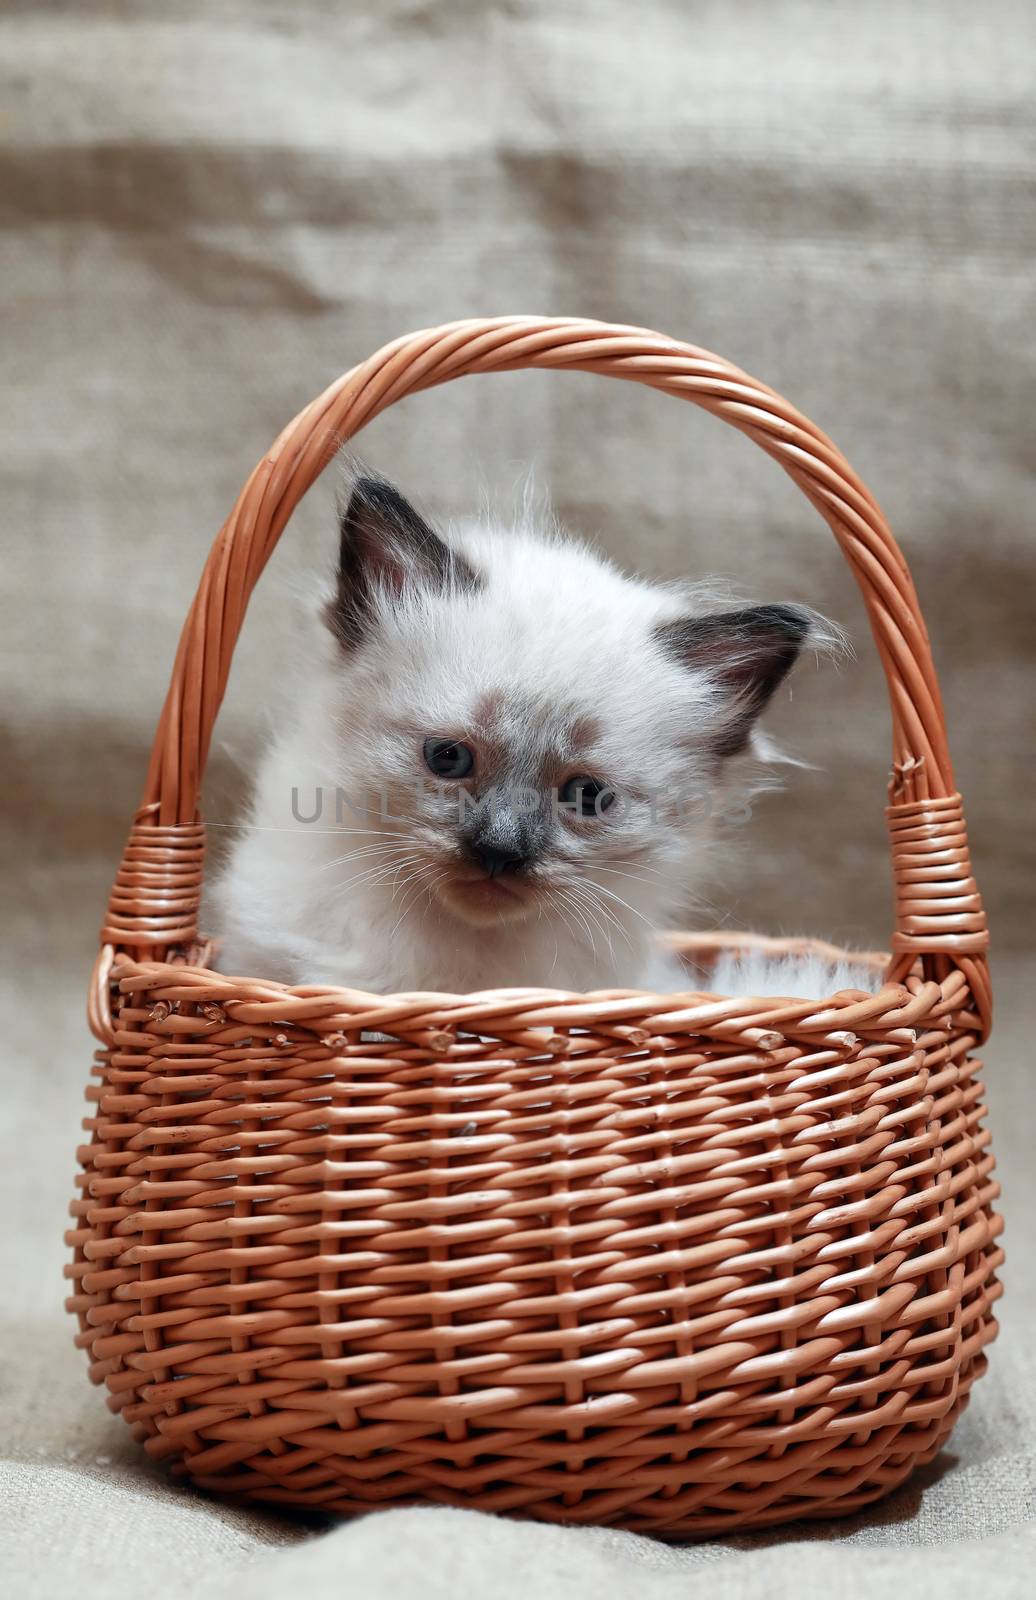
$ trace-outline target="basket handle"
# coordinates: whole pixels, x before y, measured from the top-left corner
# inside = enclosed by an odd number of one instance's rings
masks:
[[[960,969],[985,1029],[990,1013],[986,922],[979,893],[972,877],[960,798],[955,789],[940,693],[921,612],[906,562],[874,498],[827,436],[779,395],[720,357],[649,330],[586,320],[509,317],[461,321],[407,335],[387,345],[330,386],[289,424],[254,470],[213,546],[180,638],[172,679],[155,737],[143,800],[127,844],[105,921],[95,995],[105,988],[112,957],[119,949],[143,958],[196,941],[204,841],[196,806],[210,741],[250,594],[294,508],[341,446],[387,407],[412,393],[469,375],[533,368],[588,372],[631,380],[695,403],[743,432],[779,463],[828,523],[862,590],[891,702],[893,761],[887,812],[895,888],[895,920],[889,978],[903,978],[920,956],[926,976],[941,980]],[[107,1033],[98,998],[92,1020]]]

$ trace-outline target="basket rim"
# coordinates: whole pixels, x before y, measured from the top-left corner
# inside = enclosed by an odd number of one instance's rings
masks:
[[[417,1038],[433,1054],[446,1053],[459,1037],[531,1030],[547,1054],[564,1054],[570,1047],[569,1034],[593,1033],[595,1026],[622,1029],[630,1046],[637,1049],[655,1035],[709,1033],[717,1029],[758,1049],[776,1048],[788,1033],[817,1035],[846,1049],[856,1046],[858,1032],[871,1037],[918,1028],[937,1010],[944,1016],[971,1011],[974,1002],[963,974],[954,967],[941,981],[914,975],[906,981],[888,980],[872,993],[846,988],[824,996],[764,995],[727,996],[701,987],[667,993],[635,989],[576,992],[561,989],[509,987],[458,994],[441,991],[378,993],[324,984],[288,984],[276,980],[224,973],[207,964],[214,952],[206,945],[167,961],[139,959],[120,951],[109,963],[95,993],[116,988],[124,1000],[139,995],[150,1005],[185,1003],[214,1007],[213,1028],[232,1021],[276,1028],[296,1024],[321,1036],[330,1048],[348,1043],[344,1035],[380,1031]],[[738,946],[737,934],[668,934],[667,942],[683,951]],[[750,943],[780,950],[804,946],[845,956],[851,953],[817,940],[746,935]],[[855,956],[880,970],[886,959],[883,952],[861,952]]]

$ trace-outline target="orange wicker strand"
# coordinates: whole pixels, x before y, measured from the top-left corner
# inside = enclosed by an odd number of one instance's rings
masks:
[[[1002,1252],[976,1047],[990,1027],[988,937],[949,756],[938,684],[909,570],[875,501],[830,440],[777,394],[717,356],[650,331],[570,319],[501,318],[454,323],[398,339],[344,376],[289,424],[251,476],[214,546],[184,628],[142,799],[112,892],[90,994],[89,1021],[99,1039],[71,1232],[71,1299],[92,1374],[153,1456],[201,1486],[236,1498],[353,1512],[417,1499],[681,1537],[851,1511],[881,1496],[941,1448],[985,1363]],[[829,524],[861,587],[890,691],[893,757],[888,816],[896,918],[883,988],[807,1000],[708,994],[707,962],[730,936],[683,937],[689,992],[666,996],[630,991],[380,995],[227,976],[211,969],[196,930],[205,841],[197,804],[208,748],[249,596],[294,508],[341,444],[399,398],[462,376],[528,368],[600,372],[691,401],[742,431],[781,465]],[[739,941],[799,950],[811,943],[743,936]]]

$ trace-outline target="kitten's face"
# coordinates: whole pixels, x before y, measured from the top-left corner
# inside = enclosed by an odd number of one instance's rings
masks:
[[[398,894],[402,914],[420,904],[477,929],[550,914],[576,932],[590,924],[605,934],[622,910],[638,914],[638,901],[657,907],[690,833],[701,831],[727,759],[746,747],[752,722],[791,664],[809,625],[805,613],[778,607],[694,619],[670,592],[633,581],[578,546],[470,531],[447,546],[387,484],[361,479],[343,519],[338,592],[328,615],[340,648],[334,706],[340,784],[380,841],[372,846],[368,876]]]
[[[366,817],[399,845],[400,874],[431,902],[474,927],[518,921],[552,909],[578,929],[581,917],[607,924],[606,908],[624,902],[636,906],[638,884],[649,878],[653,901],[658,899],[658,874],[681,847],[680,808],[703,810],[709,793],[709,768],[686,747],[664,752],[648,726],[627,730],[630,707],[578,701],[497,684],[467,695],[426,662],[422,675],[428,699],[380,722],[351,708],[348,746],[363,751],[362,766],[378,778],[378,794]],[[387,685],[380,704],[387,709],[395,699]]]

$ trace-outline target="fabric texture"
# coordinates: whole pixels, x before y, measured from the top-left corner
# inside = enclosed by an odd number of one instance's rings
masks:
[[[1031,900],[1032,447],[1035,213],[1031,198],[1036,17],[1027,1],[897,0],[664,0],[634,9],[618,0],[443,0],[147,5],[141,0],[7,2],[1,11],[3,276],[10,308],[3,346],[3,776],[0,817],[5,849],[3,1260],[2,1566],[11,1595],[197,1595],[461,1595],[862,1596],[893,1586],[907,1598],[1022,1595],[1036,1555],[1031,1277],[1026,1258],[1036,1208],[1028,1127]],[[988,1052],[992,1128],[1006,1185],[1008,1271],[1002,1337],[947,1452],[884,1505],[848,1521],[674,1548],[612,1531],[541,1527],[444,1509],[396,1510],[337,1527],[226,1507],[172,1485],[151,1466],[88,1384],[62,1304],[61,1243],[90,1046],[81,1012],[97,928],[133,807],[181,623],[210,541],[247,473],[285,421],[342,370],[400,332],[459,316],[516,311],[641,322],[719,350],[778,388],[832,433],[884,504],[910,558],[929,621],[1000,981],[999,1022]],[[518,374],[455,384],[392,409],[357,446],[434,517],[463,513],[486,487],[505,502],[531,461],[562,519],[649,575],[727,573],[760,599],[810,602],[848,628],[858,656],[840,670],[801,671],[771,726],[810,766],[761,802],[697,919],[877,946],[887,941],[890,893],[882,814],[888,751],[885,693],[852,580],[813,510],[764,455],[708,417],[639,389],[572,375]],[[229,821],[294,647],[288,598],[330,556],[332,473],[300,509],[259,589],[238,655],[206,789],[207,819]]]

